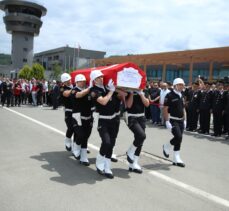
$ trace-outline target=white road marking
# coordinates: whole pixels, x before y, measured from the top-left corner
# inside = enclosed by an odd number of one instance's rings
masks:
[[[161,158],[152,154],[147,153],[143,151],[142,150],[141,155],[145,155],[144,156],[158,161],[162,163],[169,164],[171,164],[172,160],[171,162],[170,160]]]
[[[229,201],[214,195],[197,188],[196,188],[192,186],[179,181],[169,177],[155,171],[150,171],[149,174],[150,174],[169,183],[170,183],[184,189],[190,192],[203,197],[218,204],[222,205],[226,207],[229,207]]]
[[[28,116],[23,114],[11,109],[4,107],[3,108],[16,114],[33,122],[39,125],[49,129],[63,136],[67,135],[64,133],[66,132],[63,132],[53,127],[41,122],[41,121],[36,120]],[[90,144],[88,144],[89,147],[95,150],[99,151],[99,148],[97,146]]]
[[[164,175],[158,172],[154,171],[149,171],[148,173],[153,176],[172,184],[187,191],[197,195],[205,198],[211,201],[229,208],[229,201],[212,194],[209,193],[197,188],[174,179]],[[18,115],[31,121],[35,123],[51,130],[58,133],[59,134],[65,136],[65,133],[53,127],[34,119],[18,112],[8,108],[3,108]],[[96,146],[92,144],[88,144],[90,148],[95,149],[93,150],[99,151],[99,148]],[[120,158],[116,158],[120,161],[126,164],[128,164],[125,159]],[[153,156],[154,160],[155,159],[159,161],[166,162],[165,160],[158,158],[155,156]],[[152,156],[147,155],[148,157],[152,157]],[[148,153],[143,153],[146,154]]]

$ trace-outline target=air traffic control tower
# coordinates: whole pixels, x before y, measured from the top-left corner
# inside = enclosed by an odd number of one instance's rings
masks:
[[[5,11],[4,22],[6,26],[6,31],[12,35],[12,45],[11,56],[13,68],[17,71],[22,68],[25,64],[32,65],[33,59],[33,50],[34,36],[38,36],[42,25],[41,17],[45,15],[47,11],[46,8],[40,5],[34,1],[18,0],[4,0],[0,2],[0,9]]]

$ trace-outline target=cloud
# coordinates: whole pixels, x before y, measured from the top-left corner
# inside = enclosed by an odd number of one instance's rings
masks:
[[[67,45],[72,46],[77,46],[79,42],[81,47],[87,49],[106,51],[108,55],[118,55],[152,53],[158,52],[224,46],[229,46],[228,34],[229,32],[229,2],[226,0],[220,0],[216,1],[212,0],[163,0],[159,1],[153,0],[116,0],[110,1],[102,0],[98,1],[90,0],[78,0],[72,1],[56,0],[54,4],[52,1],[39,0],[48,10],[46,17],[42,17],[43,23],[39,36],[35,38],[35,43],[34,51],[38,52]],[[0,24],[0,51],[10,53],[11,45],[10,37],[5,31],[3,24]]]

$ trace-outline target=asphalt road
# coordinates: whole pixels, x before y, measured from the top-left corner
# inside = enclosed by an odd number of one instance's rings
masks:
[[[112,181],[98,174],[95,167],[95,160],[101,141],[95,127],[89,140],[90,155],[88,154],[91,165],[87,167],[81,165],[64,147],[64,136],[66,129],[63,109],[52,110],[48,107],[35,107],[24,106],[12,108],[0,108],[0,211],[53,210],[105,211],[129,210],[133,211],[162,210],[174,211],[205,210],[211,211],[222,210],[229,210],[229,142],[221,138],[214,138],[193,133],[184,133],[181,155],[186,164],[185,168],[174,167],[170,161],[163,158],[161,145],[172,137],[168,130],[152,126],[148,122],[146,130],[147,137],[145,141],[140,161],[144,172],[140,175],[128,172],[125,153],[133,139],[133,135],[122,120],[114,152],[120,160],[116,163],[112,163],[112,169],[115,177]]]

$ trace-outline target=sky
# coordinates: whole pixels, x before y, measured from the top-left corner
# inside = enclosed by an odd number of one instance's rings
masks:
[[[106,57],[113,55],[142,54],[164,52],[219,47],[229,46],[229,0],[111,0],[75,0],[71,1],[61,0],[50,1],[44,0],[35,0],[47,8],[47,12],[46,16],[42,17],[43,24],[39,36],[34,38],[34,53],[36,53],[68,45],[71,47],[78,47],[79,44],[82,49],[98,50],[106,52]],[[11,50],[11,35],[6,32],[3,20],[4,12],[0,10],[0,53],[5,53],[10,54]]]

